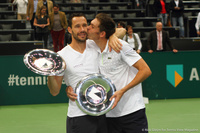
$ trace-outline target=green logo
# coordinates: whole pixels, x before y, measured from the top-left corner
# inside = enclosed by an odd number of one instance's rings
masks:
[[[177,87],[183,79],[183,65],[167,65],[166,68],[166,77],[169,82],[175,87]]]

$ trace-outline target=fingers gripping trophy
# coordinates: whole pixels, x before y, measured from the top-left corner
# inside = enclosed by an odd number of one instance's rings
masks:
[[[77,83],[75,90],[76,95],[77,93],[77,98],[76,103],[79,108],[88,115],[97,116],[104,114],[110,111],[115,99],[109,100],[116,90],[115,86],[110,79],[109,79],[103,75],[99,74],[91,74],[84,77]],[[25,65],[32,71],[37,74],[49,76],[55,76],[60,74],[64,72],[66,68],[66,64],[65,62],[59,54],[47,49],[34,49],[25,54],[23,60]]]

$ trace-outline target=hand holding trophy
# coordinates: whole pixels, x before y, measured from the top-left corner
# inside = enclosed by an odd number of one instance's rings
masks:
[[[116,90],[115,85],[111,82],[112,81],[103,75],[99,74],[90,74],[85,77],[76,85],[75,92],[78,96],[76,102],[79,108],[88,115],[97,116],[104,114],[111,110],[113,104],[115,99],[112,99],[112,101],[109,100]]]
[[[96,116],[102,115],[106,113],[111,110],[113,104],[115,99],[111,101],[109,100],[116,90],[115,85],[111,82],[112,81],[103,75],[99,74],[89,74],[81,79],[77,84],[75,90],[76,95],[77,93],[77,98],[76,103],[79,108],[84,112],[89,115]],[[50,50],[46,49],[35,49],[25,54],[23,59],[24,63],[28,68],[29,69],[35,73],[42,75],[50,76],[54,76],[58,75],[63,72],[66,68],[66,64],[65,62],[60,55]]]

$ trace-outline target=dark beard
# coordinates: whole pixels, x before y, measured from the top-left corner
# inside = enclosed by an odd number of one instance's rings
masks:
[[[79,42],[85,42],[87,38],[87,36],[85,39],[79,39],[77,35],[72,31],[72,34],[75,40]],[[87,33],[85,32],[83,33],[86,33],[86,37],[87,35]]]

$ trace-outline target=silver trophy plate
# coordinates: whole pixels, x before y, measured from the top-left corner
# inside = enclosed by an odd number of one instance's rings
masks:
[[[114,99],[112,99],[112,101],[109,100],[116,90],[114,84],[112,84],[111,80],[100,74],[92,74],[83,78],[77,85],[75,89],[75,93],[78,95],[77,98],[76,102],[79,108],[84,112],[89,115],[96,116],[102,115],[108,112],[111,108],[114,102]]]
[[[66,65],[63,59],[56,53],[50,50],[46,49],[35,49],[29,52],[24,55],[24,59],[23,60],[25,65],[32,71],[38,74],[43,75],[56,75],[62,73],[65,69]]]

